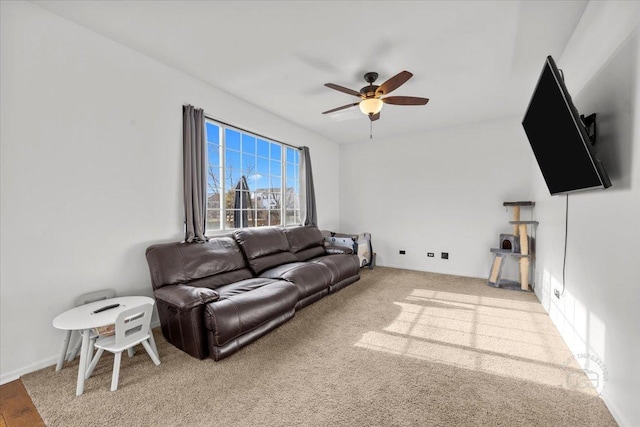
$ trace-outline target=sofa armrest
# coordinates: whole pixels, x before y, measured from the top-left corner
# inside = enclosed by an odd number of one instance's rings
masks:
[[[325,249],[326,253],[330,255],[339,254],[353,254],[353,250],[351,248],[336,246],[326,246]]]
[[[184,311],[219,299],[219,294],[214,290],[207,288],[190,286],[181,284],[165,286],[154,291],[154,296],[158,299],[163,301],[172,306]]]

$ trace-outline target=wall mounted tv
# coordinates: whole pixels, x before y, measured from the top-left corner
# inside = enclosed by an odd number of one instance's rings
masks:
[[[609,178],[592,145],[595,140],[595,113],[588,117],[587,125],[582,121],[586,119],[579,115],[564,84],[563,78],[552,57],[548,55],[522,123],[547,186],[552,195],[595,189],[604,189],[612,186]],[[593,129],[591,139],[586,126]]]

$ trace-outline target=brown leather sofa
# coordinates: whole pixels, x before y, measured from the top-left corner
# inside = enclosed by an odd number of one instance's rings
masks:
[[[297,310],[360,279],[358,257],[343,248],[325,248],[322,233],[315,227],[239,229],[230,237],[215,237],[204,243],[188,243],[180,242],[152,245],[145,251],[149,267],[163,335],[170,343],[193,356],[202,359],[208,356],[217,361],[232,354],[292,318]]]

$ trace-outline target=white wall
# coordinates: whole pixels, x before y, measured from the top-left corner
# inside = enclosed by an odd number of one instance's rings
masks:
[[[640,426],[640,408],[637,403],[640,392],[640,281],[638,273],[640,262],[640,109],[640,46],[638,24],[640,17],[640,2],[595,2],[591,1],[562,56],[556,59],[565,76],[565,82],[581,114],[597,113],[598,139],[596,148],[612,181],[612,187],[604,191],[576,193],[569,196],[569,209],[565,293],[558,300],[553,293],[554,289],[562,290],[562,275],[566,196],[550,196],[534,160],[535,217],[540,221],[538,237],[537,281],[543,285],[536,288],[536,293],[573,353],[584,368],[600,375],[600,383],[596,384],[609,408],[621,426]]]
[[[2,384],[24,373],[54,363],[63,334],[52,327],[52,318],[72,306],[76,295],[110,286],[120,294],[152,294],[144,251],[152,243],[182,239],[183,229],[181,173],[182,104],[190,103],[223,120],[295,145],[307,145],[311,148],[320,226],[337,230],[339,213],[337,199],[338,179],[334,166],[339,153],[337,145],[134,51],[76,25],[28,2],[0,2],[1,9],[1,277],[1,318],[0,371]]]
[[[340,225],[345,232],[372,232],[372,242],[380,265],[476,277],[488,277],[492,256],[488,250],[498,245],[499,233],[511,233],[511,214],[503,206],[504,201],[529,200],[531,175],[530,150],[518,119],[459,127],[389,139],[373,140],[362,143],[340,146]],[[449,252],[449,260],[441,260],[440,252]],[[522,219],[529,219],[528,214],[523,208]],[[434,252],[437,257],[427,258],[427,252]],[[406,250],[406,255],[399,255],[399,250]]]

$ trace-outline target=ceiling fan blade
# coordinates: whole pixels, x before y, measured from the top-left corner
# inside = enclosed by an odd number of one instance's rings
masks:
[[[380,112],[377,113],[372,115],[369,115],[370,121],[375,121],[379,119],[380,119]]]
[[[322,114],[326,114],[338,111],[349,108],[355,106],[359,104],[359,102],[357,102],[355,103],[346,105],[329,110],[322,113]]]
[[[407,71],[403,71],[392,77],[383,83],[379,87],[376,91],[376,95],[379,96],[388,94],[399,87],[411,78],[413,74]]]
[[[326,83],[325,86],[341,92],[356,96],[361,98],[362,96],[360,93],[351,89],[331,83]]]
[[[403,96],[392,96],[380,99],[386,104],[403,105],[425,105],[430,100],[426,98],[415,97]]]

